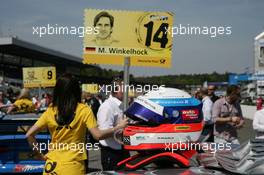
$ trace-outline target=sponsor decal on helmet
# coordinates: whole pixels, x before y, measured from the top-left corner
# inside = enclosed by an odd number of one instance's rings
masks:
[[[136,140],[146,140],[145,136],[136,136]]]
[[[175,130],[186,130],[190,129],[190,126],[177,126],[176,125]]]
[[[180,111],[182,112],[182,119],[185,120],[193,120],[198,119],[199,115],[199,110],[197,109],[190,109],[188,110],[184,110]]]

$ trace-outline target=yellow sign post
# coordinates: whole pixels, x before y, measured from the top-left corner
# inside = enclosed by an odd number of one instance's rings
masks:
[[[117,64],[124,65],[124,57],[130,57],[130,66],[148,66],[163,67],[167,68],[171,66],[172,38],[171,31],[173,20],[173,14],[169,12],[154,12],[132,11],[107,10],[85,9],[84,27],[89,28],[93,27],[95,31],[88,33],[87,31],[84,38],[84,46],[83,63],[88,64]]]
[[[29,88],[44,87],[54,87],[56,83],[56,71],[55,67],[25,67],[27,68],[23,68],[23,83],[25,88]]]
[[[83,64],[118,64],[124,66],[124,85],[123,89],[124,93],[123,99],[124,105],[123,111],[128,107],[128,94],[129,74],[129,66],[151,66],[168,68],[171,67],[172,39],[172,33],[171,35],[173,20],[173,14],[169,12],[154,12],[132,11],[110,10],[86,9],[84,13],[84,25],[86,30],[83,43],[84,48],[83,59]]]

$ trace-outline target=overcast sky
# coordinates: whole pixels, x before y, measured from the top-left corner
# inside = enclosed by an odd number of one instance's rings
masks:
[[[85,8],[112,9],[155,11],[169,11],[174,12],[174,26],[182,25],[199,26],[231,26],[232,34],[213,38],[209,36],[189,35],[179,35],[175,36],[173,41],[172,68],[168,69],[160,68],[131,67],[131,73],[137,76],[160,75],[172,74],[209,73],[216,71],[222,73],[226,71],[239,73],[244,72],[246,67],[253,69],[254,45],[254,37],[264,31],[264,0],[162,0],[55,0],[1,0],[0,11],[0,36],[16,35],[21,39],[76,56],[82,57],[82,39],[77,36],[46,36],[41,38],[33,34],[32,26],[44,26],[48,24],[67,26],[83,26],[83,13]],[[104,67],[121,70],[122,66],[101,66]]]

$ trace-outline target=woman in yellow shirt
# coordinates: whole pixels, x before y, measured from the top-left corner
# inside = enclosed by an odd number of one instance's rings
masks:
[[[10,112],[15,110],[16,112],[21,113],[30,113],[35,112],[35,107],[31,99],[30,100],[29,89],[25,88],[21,90],[20,94],[17,99],[8,109],[7,113],[9,114]]]
[[[81,103],[81,90],[77,79],[68,74],[66,74],[58,79],[55,86],[52,103],[39,119],[26,134],[29,143],[39,158],[46,161],[45,168],[43,174],[48,175],[80,175],[85,174],[85,165],[83,161],[87,159],[85,142],[86,134],[86,128],[88,128],[93,137],[98,140],[100,139],[104,139],[113,135],[115,131],[124,128],[127,124],[127,119],[121,120],[118,125],[110,129],[104,130],[99,130],[91,108]],[[44,128],[48,128],[51,135],[51,142],[48,146],[48,153],[44,156],[40,151],[38,144],[35,138],[35,135]]]

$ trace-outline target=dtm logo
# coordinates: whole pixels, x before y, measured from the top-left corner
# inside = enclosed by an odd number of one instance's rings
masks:
[[[136,136],[136,140],[146,140],[145,136]]]
[[[24,172],[29,172],[34,171],[40,169],[38,170],[43,170],[44,166],[45,165],[21,165],[19,164],[15,166],[14,171],[15,172],[19,172],[17,173]]]
[[[134,137],[137,139],[135,140],[142,141],[150,139],[150,136],[146,135],[144,136],[138,136]]]
[[[197,109],[191,109],[189,110],[182,110],[182,119],[185,120],[193,120],[198,119],[199,115],[199,110]]]

